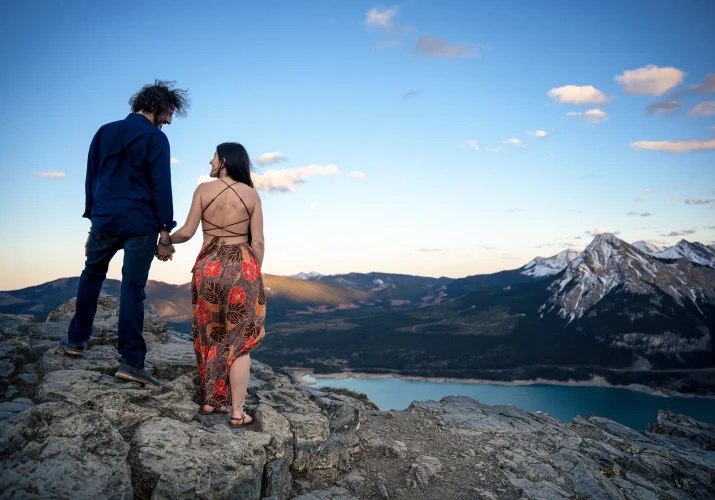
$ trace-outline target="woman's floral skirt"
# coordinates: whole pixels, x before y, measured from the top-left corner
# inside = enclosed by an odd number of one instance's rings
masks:
[[[220,244],[217,237],[200,252],[193,270],[192,288],[192,332],[200,380],[200,398],[203,404],[218,407],[231,404],[229,377],[230,368],[237,357],[247,354],[259,345],[265,334],[266,301],[262,275],[253,251],[247,243],[229,244]]]

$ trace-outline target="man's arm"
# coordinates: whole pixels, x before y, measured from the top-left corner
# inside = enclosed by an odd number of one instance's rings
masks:
[[[92,178],[95,167],[95,149],[99,132],[99,130],[92,139],[88,153],[85,186],[85,209],[82,217],[86,218],[91,220],[91,214],[94,202],[93,193]]]
[[[150,150],[150,172],[149,172],[152,184],[153,206],[158,228],[161,233],[162,241],[166,241],[171,230],[176,227],[176,223],[173,219],[173,203],[171,183],[170,158],[170,149],[168,140],[162,132],[153,135]]]

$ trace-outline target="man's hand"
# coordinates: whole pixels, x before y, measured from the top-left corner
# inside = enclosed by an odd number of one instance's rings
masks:
[[[172,259],[172,257],[175,252],[174,246],[172,245],[166,246],[158,245],[156,250],[155,255],[158,259],[165,262]]]

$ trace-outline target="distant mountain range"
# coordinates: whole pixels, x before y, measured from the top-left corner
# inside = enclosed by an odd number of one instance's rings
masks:
[[[583,252],[567,250],[551,257],[537,257],[519,269],[455,279],[380,273],[329,275],[308,272],[291,277],[265,275],[270,332],[258,358],[274,366],[301,366],[323,371],[395,372],[410,375],[486,378],[577,378],[599,373],[613,381],[659,384],[686,391],[701,391],[710,386],[715,392],[715,377],[694,379],[693,371],[715,366],[712,337],[715,330],[715,248],[683,240],[668,249],[645,241],[630,244],[610,234],[597,235]],[[42,321],[52,309],[75,295],[78,278],[68,278],[21,290],[0,292],[0,312],[33,314]],[[190,331],[190,286],[151,282],[147,285],[147,308],[167,320],[176,330]],[[103,291],[118,296],[120,282],[108,279]]]

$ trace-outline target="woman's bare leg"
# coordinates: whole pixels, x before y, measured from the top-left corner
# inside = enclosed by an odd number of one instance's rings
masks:
[[[250,353],[237,358],[232,364],[229,375],[229,379],[231,387],[232,403],[233,407],[232,418],[242,419],[243,415],[243,405],[247,391],[250,368]],[[246,415],[244,423],[250,423],[252,420],[251,416]]]

